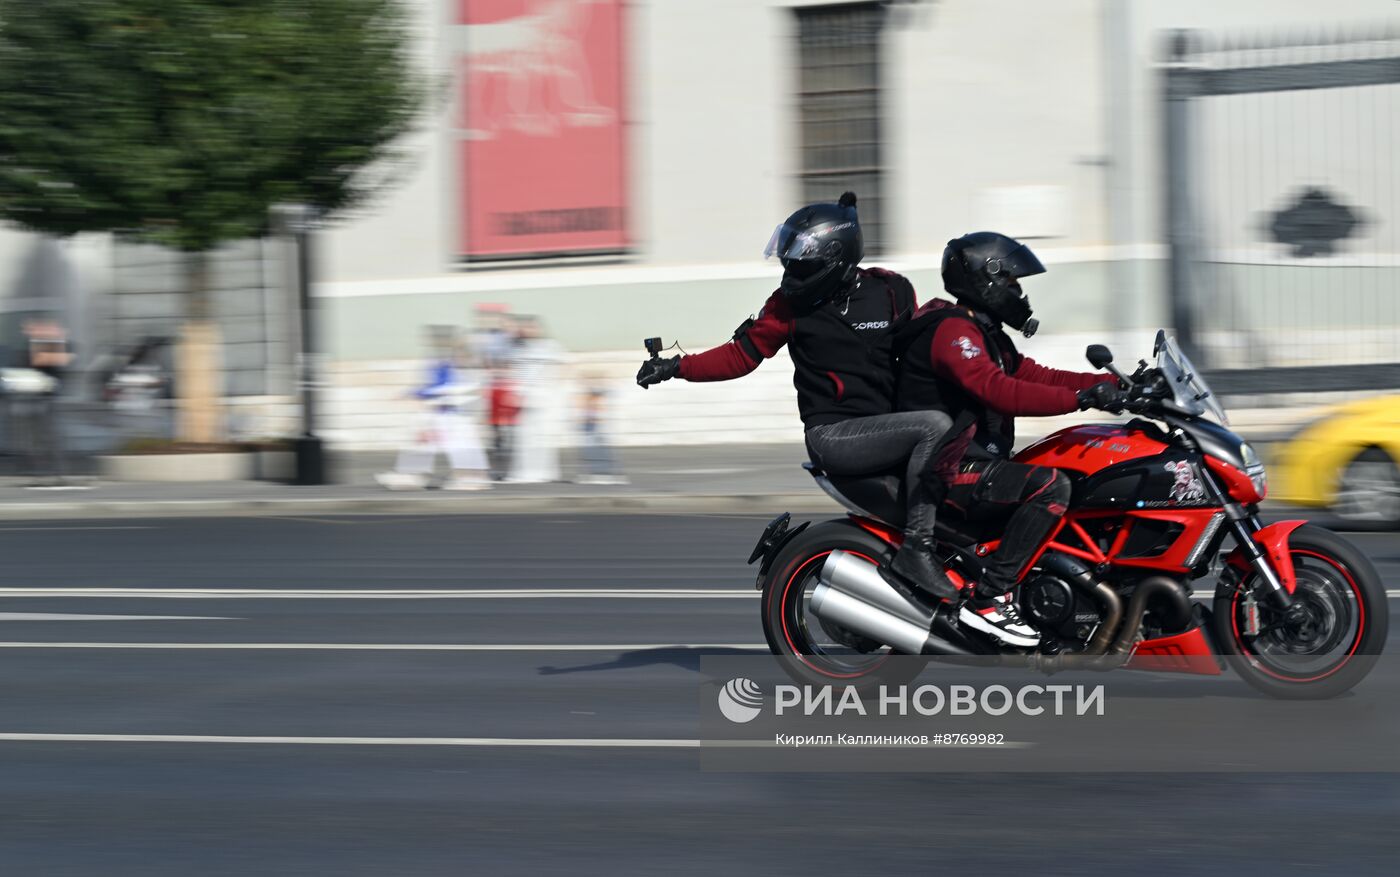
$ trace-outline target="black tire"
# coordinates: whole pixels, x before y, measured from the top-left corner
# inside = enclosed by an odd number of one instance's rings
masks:
[[[1333,512],[1350,526],[1363,529],[1392,528],[1400,524],[1400,469],[1393,458],[1381,448],[1371,447],[1361,452],[1347,464],[1339,476],[1338,487],[1333,503]]]
[[[825,557],[835,550],[849,551],[882,565],[889,563],[894,550],[883,540],[847,520],[831,520],[810,527],[786,545],[772,563],[763,586],[762,621],[767,643],[790,677],[802,685],[850,685],[865,691],[879,685],[896,686],[909,683],[921,673],[928,660],[913,656],[894,656],[887,647],[864,639],[860,645],[876,649],[868,653],[824,641],[829,635],[805,606]]]
[[[1305,525],[1290,534],[1289,543],[1298,577],[1294,598],[1305,600],[1318,623],[1309,626],[1322,641],[1316,648],[1331,644],[1331,651],[1324,654],[1305,650],[1311,646],[1293,630],[1281,628],[1252,638],[1242,633],[1244,622],[1244,597],[1257,575],[1251,572],[1238,588],[1218,590],[1214,603],[1212,627],[1229,663],[1250,686],[1274,697],[1286,699],[1323,699],[1337,696],[1358,684],[1373,668],[1388,636],[1389,610],[1385,588],[1369,559],[1342,537],[1317,526]],[[1260,599],[1261,628],[1267,629],[1278,613]]]

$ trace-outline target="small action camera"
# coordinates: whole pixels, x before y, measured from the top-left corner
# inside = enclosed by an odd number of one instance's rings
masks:
[[[653,358],[657,358],[663,349],[662,340],[660,337],[654,337],[645,339],[644,344],[647,351]]]

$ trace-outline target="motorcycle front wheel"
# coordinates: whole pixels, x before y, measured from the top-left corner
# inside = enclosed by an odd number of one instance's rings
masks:
[[[1297,585],[1292,598],[1303,608],[1291,619],[1256,593],[1257,633],[1252,632],[1248,597],[1257,583],[1257,574],[1251,571],[1233,590],[1215,597],[1213,617],[1214,632],[1232,666],[1249,685],[1271,696],[1288,699],[1320,699],[1336,696],[1356,686],[1373,668],[1388,636],[1389,610],[1386,591],[1375,569],[1366,556],[1340,536],[1308,524],[1290,535],[1289,547],[1295,567]]]
[[[763,585],[762,620],[767,643],[791,679],[805,685],[849,685],[865,690],[881,685],[898,686],[910,682],[922,672],[927,660],[914,656],[896,656],[889,647],[822,621],[811,611],[810,600],[827,557],[836,550],[846,551],[881,567],[889,562],[895,550],[881,539],[846,520],[832,520],[812,526],[793,539],[773,561]]]

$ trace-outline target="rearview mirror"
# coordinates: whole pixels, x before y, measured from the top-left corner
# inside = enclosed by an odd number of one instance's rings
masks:
[[[1086,350],[1086,357],[1091,365],[1096,369],[1103,369],[1113,362],[1113,357],[1110,350],[1105,345],[1090,345]]]

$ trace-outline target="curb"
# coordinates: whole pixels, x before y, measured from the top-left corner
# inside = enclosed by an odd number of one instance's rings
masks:
[[[632,514],[642,512],[672,514],[776,515],[784,511],[821,513],[841,510],[831,499],[819,493],[719,495],[649,494],[574,496],[453,496],[325,498],[257,498],[193,500],[96,500],[36,503],[0,503],[0,520],[13,521],[241,516],[342,515],[495,515],[552,513],[559,514]]]

